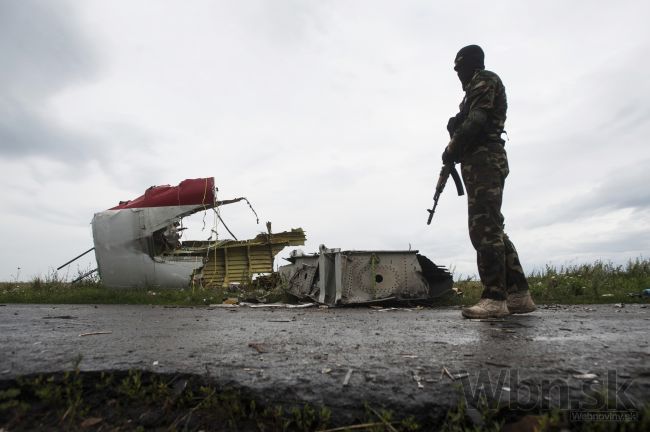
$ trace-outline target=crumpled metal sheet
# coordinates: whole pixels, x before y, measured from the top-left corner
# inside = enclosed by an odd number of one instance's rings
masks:
[[[319,254],[309,255],[295,253],[288,259],[292,264],[280,267],[279,271],[289,293],[299,298],[311,299],[327,305],[340,305],[384,301],[389,299],[402,300],[425,300],[439,296],[451,290],[453,283],[451,274],[415,251],[360,251],[332,249],[321,246]]]
[[[160,207],[137,209],[109,210],[95,214],[92,225],[95,254],[102,283],[108,287],[121,288],[144,287],[176,288],[188,286],[193,272],[204,264],[202,257],[197,256],[180,259],[169,258],[156,253],[157,248],[153,233],[172,225],[179,215],[189,214],[196,210],[197,206],[176,206],[174,207]]]

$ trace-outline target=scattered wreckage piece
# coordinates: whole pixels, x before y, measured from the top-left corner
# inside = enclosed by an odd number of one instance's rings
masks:
[[[329,249],[322,245],[318,254],[305,254],[300,250],[293,251],[288,259],[292,263],[279,268],[279,272],[290,294],[302,299],[310,299],[329,306],[377,302],[389,300],[426,300],[441,296],[452,289],[453,282],[451,274],[443,267],[438,266],[417,251],[342,251],[338,249]]]
[[[95,214],[92,221],[94,247],[100,278],[105,286],[117,288],[151,287],[156,288],[184,288],[197,281],[212,287],[219,287],[235,282],[249,282],[255,273],[272,272],[273,257],[286,245],[303,245],[306,237],[302,228],[275,234],[270,232],[270,223],[266,223],[269,233],[263,233],[250,240],[196,241],[180,241],[182,230],[181,222],[182,218],[198,212],[247,199],[243,198],[221,201],[216,200],[214,177],[184,180],[177,186],[152,186],[141,196],[133,200],[120,202],[118,206]]]

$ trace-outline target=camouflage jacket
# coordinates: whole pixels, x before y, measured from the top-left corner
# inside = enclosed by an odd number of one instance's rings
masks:
[[[505,141],[501,138],[506,118],[507,102],[505,88],[498,75],[493,72],[485,70],[477,70],[471,80],[465,87],[465,96],[459,107],[463,121],[454,134],[450,145],[457,150],[459,154],[465,156],[477,150],[481,147],[493,147],[495,143],[504,144]],[[471,114],[473,110],[482,110],[487,117],[480,125],[472,124],[475,116]]]

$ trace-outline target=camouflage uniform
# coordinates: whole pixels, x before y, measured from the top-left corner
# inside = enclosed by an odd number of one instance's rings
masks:
[[[507,294],[528,290],[528,284],[514,246],[504,231],[504,218],[501,212],[502,199],[505,180],[509,172],[507,157],[502,136],[506,117],[507,103],[505,89],[500,79],[495,73],[485,70],[477,70],[471,80],[465,87],[465,97],[460,106],[461,113],[469,113],[473,110],[481,110],[488,116],[479,133],[471,134],[465,133],[467,119],[460,126],[452,139],[450,147],[455,147],[456,157],[461,163],[461,171],[467,192],[468,204],[469,233],[472,244],[477,253],[478,270],[484,289],[482,297],[497,300],[506,300]]]

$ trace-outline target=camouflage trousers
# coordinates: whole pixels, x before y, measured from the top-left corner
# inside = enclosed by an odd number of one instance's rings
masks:
[[[509,293],[528,290],[528,284],[515,247],[504,231],[504,218],[501,212],[502,199],[505,180],[509,172],[507,157],[505,150],[501,144],[495,143],[480,147],[462,159],[461,170],[467,193],[469,234],[472,244],[476,251],[479,276],[483,285],[482,297],[497,300],[505,300]]]

